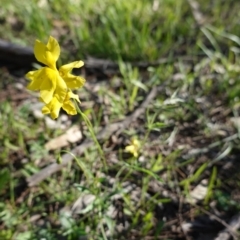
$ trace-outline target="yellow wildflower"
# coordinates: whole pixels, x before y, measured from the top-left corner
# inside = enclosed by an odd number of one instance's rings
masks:
[[[46,104],[42,110],[43,114],[50,114],[53,119],[57,118],[61,107],[65,110],[68,114],[73,115],[77,113],[74,104],[70,100],[71,97],[79,101],[78,96],[72,93],[70,89],[76,89],[81,87],[85,84],[85,79],[81,77],[72,75],[71,72],[73,68],[80,68],[85,64],[81,61],[77,61],[61,66],[58,71],[56,67],[56,63],[59,57],[60,53],[60,47],[56,39],[50,36],[47,45],[44,44],[38,40],[36,40],[34,48],[34,53],[37,60],[47,66],[35,71],[31,71],[26,74],[26,77],[31,80],[27,87],[30,90],[36,91],[40,90],[40,99]]]
[[[130,153],[133,154],[134,157],[137,157],[139,153],[140,145],[140,144],[139,140],[135,139],[132,139],[131,142],[131,144],[125,147],[125,151]]]

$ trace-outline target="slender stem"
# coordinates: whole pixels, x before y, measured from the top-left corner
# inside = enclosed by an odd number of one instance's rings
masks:
[[[107,168],[107,166],[105,156],[103,151],[95,134],[94,131],[93,127],[90,121],[87,116],[83,113],[76,102],[75,103],[76,107],[78,112],[85,122],[87,126],[93,140],[97,147],[101,157],[101,159],[105,168],[106,170]]]

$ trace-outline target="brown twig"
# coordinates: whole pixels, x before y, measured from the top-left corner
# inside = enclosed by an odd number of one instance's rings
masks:
[[[211,216],[212,219],[214,219],[220,223],[224,226],[225,226],[225,232],[228,232],[229,234],[229,238],[225,238],[225,240],[229,239],[232,236],[235,240],[239,239],[239,233],[238,235],[237,230],[240,226],[240,215],[237,216],[238,221],[232,221],[231,220],[232,224],[228,224],[223,220],[217,216],[202,208],[200,208],[202,212],[203,212],[208,215]],[[223,240],[223,239],[218,237],[216,238],[214,239],[216,240]],[[237,222],[237,224],[235,223]],[[234,225],[233,223],[234,222]]]
[[[231,232],[232,230],[235,234],[236,231],[237,234],[237,231],[240,227],[240,213],[239,213],[234,216],[233,216],[228,225],[228,227],[227,227],[222,231],[221,231],[215,239],[216,240],[229,240],[231,238],[232,232]],[[239,239],[240,236],[238,234],[237,236],[233,236],[234,238],[235,239]],[[230,231],[229,229],[230,227]]]
[[[130,115],[123,120],[123,121],[111,124],[103,128],[96,136],[98,140],[108,139],[109,137],[115,133],[120,134],[123,130],[129,126],[132,121],[136,120],[139,116],[143,114],[145,110],[150,103],[157,95],[157,94],[161,88],[161,87],[157,88],[157,86],[150,91],[146,98],[136,110]],[[83,143],[75,148],[71,151],[71,154],[67,153],[62,156],[62,163],[60,164],[54,163],[46,167],[39,172],[28,178],[27,180],[30,187],[38,184],[42,181],[56,172],[60,170],[73,160],[74,156],[75,155],[79,156],[80,155],[88,148],[94,144],[95,143],[91,140],[86,139]]]

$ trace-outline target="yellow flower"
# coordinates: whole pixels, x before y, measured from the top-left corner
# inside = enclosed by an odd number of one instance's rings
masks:
[[[40,90],[40,98],[46,105],[43,112],[45,114],[51,113],[51,117],[57,118],[61,107],[70,114],[76,114],[76,110],[73,104],[70,100],[71,97],[76,99],[76,95],[74,95],[69,89],[76,89],[81,87],[85,84],[85,79],[81,77],[72,75],[71,72],[73,68],[80,68],[85,64],[81,61],[77,61],[61,66],[58,71],[56,67],[56,63],[59,57],[60,53],[60,47],[56,39],[50,36],[47,45],[44,44],[38,40],[36,40],[34,48],[34,53],[37,60],[47,66],[35,71],[31,71],[26,74],[26,77],[31,81],[27,87],[30,90],[36,91]],[[46,111],[47,108],[50,111]],[[80,100],[77,98],[78,102]]]
[[[134,157],[137,157],[139,152],[140,147],[140,143],[139,140],[135,139],[132,139],[131,142],[131,144],[125,147],[125,151],[133,154]]]

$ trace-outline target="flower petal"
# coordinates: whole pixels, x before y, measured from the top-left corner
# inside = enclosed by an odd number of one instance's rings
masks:
[[[132,139],[131,141],[133,145],[134,146],[136,146],[134,147],[138,149],[140,147],[140,143],[138,139]]]
[[[38,77],[42,70],[43,69],[38,69],[40,70],[32,71],[28,72],[25,76],[27,78],[32,81],[28,84],[27,89],[34,91],[36,91],[40,89],[41,83],[41,79],[39,78]]]
[[[74,61],[74,62],[67,64],[64,65],[60,67],[59,71],[63,73],[63,75],[64,75],[72,71],[73,68],[79,68],[83,66],[84,64],[84,62],[82,61]]]
[[[63,78],[66,83],[67,87],[71,89],[75,89],[83,87],[83,85],[84,85],[86,81],[83,77],[77,76],[71,75],[73,74],[68,74],[67,76],[63,77]]]
[[[35,71],[31,71],[25,76],[32,80],[28,85],[27,88],[30,90],[35,90],[33,91],[40,90],[40,96],[42,99],[46,104],[50,102],[52,98],[54,91],[56,87],[56,78],[58,74],[53,70],[49,68],[45,67]]]
[[[52,119],[56,119],[59,115],[60,110],[62,106],[62,102],[61,104],[56,97],[53,97],[50,103],[46,105],[42,108],[42,113],[44,114],[48,114],[50,113]]]
[[[54,90],[50,89],[52,90],[44,90],[40,91],[40,97],[43,101],[43,102],[47,104],[52,100],[53,96]]]
[[[72,115],[76,115],[77,113],[75,106],[69,99],[68,101],[64,101],[62,108],[68,113],[66,114]]]
[[[72,89],[76,89],[82,87],[84,85],[85,81],[85,79],[81,77],[70,74],[73,68],[79,68],[83,66],[84,65],[83,61],[76,61],[62,66],[60,67],[59,72],[61,76],[64,80],[66,83],[68,88]]]
[[[66,100],[70,100],[71,98],[74,99],[80,103],[79,96],[78,95],[73,93],[72,91],[68,91],[66,98]]]
[[[51,69],[47,67],[45,67],[36,71],[32,71],[26,74],[26,77],[33,81],[31,81],[28,85],[27,88],[30,90],[37,91],[35,90],[40,90],[40,96],[45,103],[48,104],[51,100],[56,87],[56,80],[58,75],[57,71]]]
[[[132,145],[127,146],[125,147],[125,151],[132,153],[135,152],[135,147]]]
[[[45,114],[49,114],[50,112],[50,110],[48,106],[46,104],[42,109],[42,113]]]
[[[35,41],[34,52],[36,59],[40,62],[44,64],[53,69],[56,69],[56,62],[59,57],[60,53],[60,47],[57,41],[57,40],[50,36],[48,41],[47,45],[45,45],[41,42],[38,40]]]
[[[55,98],[53,98],[52,103],[51,114],[50,112],[52,119],[56,119],[59,115],[60,110],[62,106],[62,104]]]
[[[58,74],[57,79],[56,87],[54,95],[58,100],[59,102],[63,103],[64,99],[65,100],[67,93],[67,86],[64,80],[59,76]]]
[[[51,36],[50,36],[47,44],[47,48],[48,50],[51,54],[51,56],[54,62],[56,62],[58,60],[60,53],[60,47],[56,39]]]

